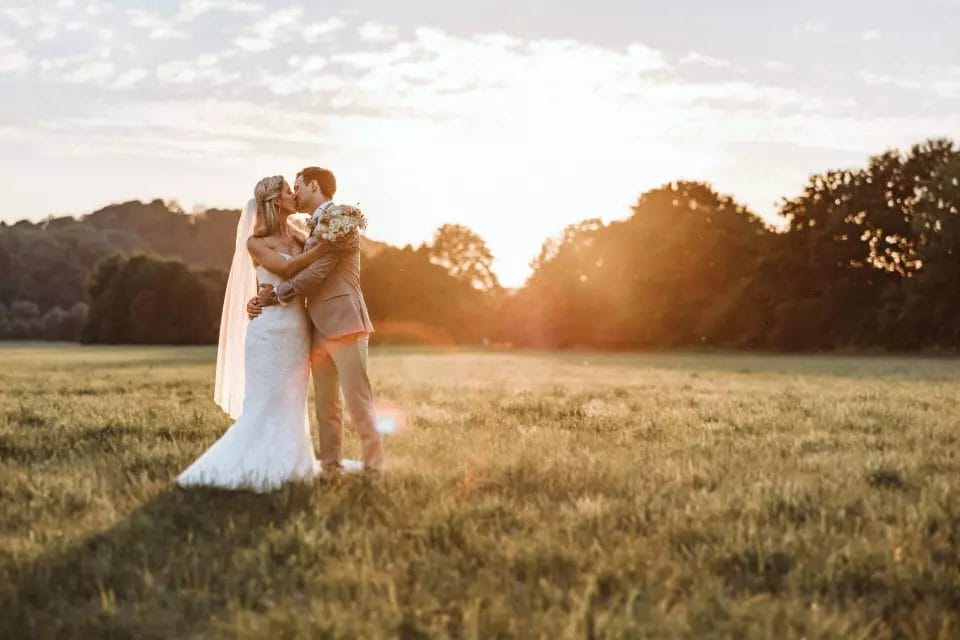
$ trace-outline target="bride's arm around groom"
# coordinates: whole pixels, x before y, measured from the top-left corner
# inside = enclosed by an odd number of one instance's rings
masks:
[[[290,279],[280,284],[274,292],[266,288],[262,289],[259,297],[260,305],[266,306],[277,303],[285,304],[299,295],[308,298],[319,291],[323,286],[327,278],[343,257],[359,250],[360,245],[359,232],[355,232],[341,244],[335,245],[327,241],[319,240],[314,236],[309,238],[305,247],[308,251],[316,249],[317,253],[313,262]]]

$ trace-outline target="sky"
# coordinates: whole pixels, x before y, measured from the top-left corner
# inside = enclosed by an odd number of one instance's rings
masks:
[[[521,285],[544,239],[585,218],[623,219],[641,192],[676,179],[706,180],[773,221],[780,197],[798,194],[810,173],[862,165],[871,154],[943,136],[960,140],[960,0],[763,2],[757,1],[521,0],[455,3],[438,0],[354,0],[340,3],[257,0],[198,0],[133,2],[0,0],[0,185],[5,193],[0,220],[86,214],[107,204],[134,199],[176,200],[187,212],[205,207],[242,208],[260,177],[282,173],[291,179],[303,165],[327,166],[339,177],[338,201],[360,204],[370,219],[369,237],[399,245],[428,241],[439,224],[464,223],[486,239],[496,258],[495,269],[506,286]]]

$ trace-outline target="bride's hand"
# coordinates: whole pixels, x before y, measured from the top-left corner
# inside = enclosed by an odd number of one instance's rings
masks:
[[[246,308],[247,315],[250,320],[254,319],[262,313],[262,308],[259,303],[257,297],[249,298]]]
[[[258,290],[258,295],[255,299],[260,307],[270,306],[277,303],[274,297],[274,289],[273,285],[267,284],[261,284]]]

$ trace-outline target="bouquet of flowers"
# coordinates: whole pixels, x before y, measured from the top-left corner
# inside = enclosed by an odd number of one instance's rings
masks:
[[[359,208],[351,205],[331,205],[318,217],[311,217],[307,222],[312,234],[316,234],[320,239],[328,241],[335,245],[339,245],[354,232],[367,229],[367,219]]]

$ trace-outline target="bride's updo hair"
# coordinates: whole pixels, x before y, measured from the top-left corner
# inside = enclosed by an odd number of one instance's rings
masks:
[[[281,221],[279,212],[278,201],[284,181],[283,176],[272,176],[261,179],[254,188],[254,196],[256,203],[256,219],[253,237],[264,237],[274,235],[281,231]]]

